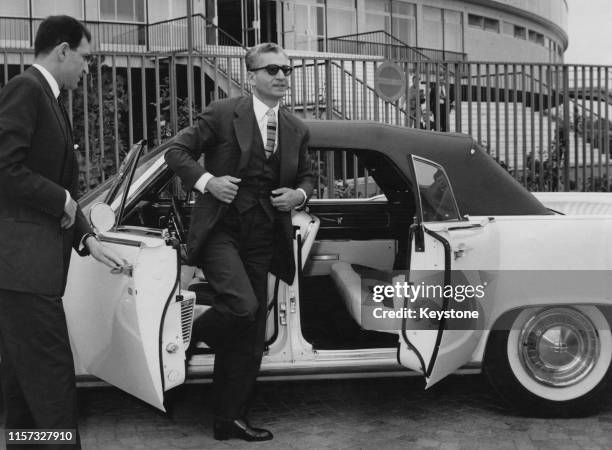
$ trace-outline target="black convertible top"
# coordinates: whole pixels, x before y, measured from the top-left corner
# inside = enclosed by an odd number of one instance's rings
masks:
[[[410,173],[409,156],[414,155],[429,159],[443,166],[451,182],[461,213],[472,215],[540,215],[552,214],[540,202],[479,146],[470,136],[457,133],[445,133],[422,130],[367,121],[323,120],[305,120],[310,132],[309,148],[314,149],[339,148],[354,150],[374,150],[384,153],[406,173]]]

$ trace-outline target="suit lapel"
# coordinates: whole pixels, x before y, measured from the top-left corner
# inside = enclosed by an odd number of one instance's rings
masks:
[[[297,172],[299,146],[298,137],[298,133],[286,116],[288,113],[279,107],[279,128],[278,132],[279,138],[279,144],[278,148],[280,160],[280,187],[293,187],[293,181]]]
[[[252,98],[250,97],[243,97],[236,107],[234,112],[235,116],[233,124],[234,124],[234,129],[241,153],[237,176],[247,166],[250,156],[253,137],[253,127],[256,120],[254,115],[253,108]]]
[[[55,97],[48,83],[42,74],[35,68],[31,68],[27,70],[30,71],[43,87],[47,97],[48,102],[55,115],[64,136],[64,152],[62,156],[63,160],[61,174],[62,183],[67,185],[71,191],[75,190],[76,183],[78,182],[78,166],[75,160],[75,156],[73,152],[73,141],[72,130],[68,115],[64,107],[59,103],[61,100]],[[77,192],[71,192],[72,196]]]
[[[43,87],[44,90],[47,95],[48,101],[51,107],[54,112],[66,141],[67,145],[71,139],[71,130],[69,129],[70,125],[66,116],[65,118],[60,106],[58,100],[54,95],[48,83],[42,74],[35,68],[31,68],[27,70],[29,70],[36,78]]]

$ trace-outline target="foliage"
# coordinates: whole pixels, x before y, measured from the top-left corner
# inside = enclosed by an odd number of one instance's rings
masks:
[[[189,111],[191,107],[193,119],[197,116],[198,112],[194,104],[189,105],[187,98],[177,98],[177,129],[173,130],[171,114],[171,96],[169,78],[165,77],[160,87],[160,110],[161,116],[160,118],[161,142],[157,142],[157,139],[153,139],[154,144],[158,145],[167,141],[179,131],[184,128],[189,126]],[[155,106],[154,102],[152,105]]]
[[[93,68],[86,81],[88,85],[87,94],[87,111],[89,147],[89,183],[87,183],[87,172],[86,157],[83,88],[74,91],[72,106],[73,118],[74,141],[78,146],[77,157],[79,165],[79,192],[83,192],[96,186],[117,171],[117,165],[115,147],[118,146],[118,159],[119,165],[127,152],[128,132],[128,126],[126,118],[128,110],[128,103],[125,77],[117,73],[114,79],[117,91],[113,91],[113,76],[111,68],[104,66],[101,69],[102,97],[102,105],[99,105],[97,69]],[[99,131],[100,123],[102,123],[103,135],[103,146],[101,145]],[[117,126],[119,133],[115,134],[115,96],[116,100]]]

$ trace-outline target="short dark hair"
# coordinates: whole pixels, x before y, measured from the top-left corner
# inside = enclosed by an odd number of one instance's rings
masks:
[[[67,42],[72,50],[76,50],[84,36],[89,43],[91,40],[91,34],[84,24],[70,16],[64,15],[48,16],[40,25],[36,34],[34,47],[35,55],[46,54],[62,42]]]
[[[246,54],[245,58],[245,62],[247,70],[255,68],[256,61],[259,55],[266,53],[280,53],[287,56],[286,52],[282,47],[275,43],[269,42],[265,42],[249,48]]]

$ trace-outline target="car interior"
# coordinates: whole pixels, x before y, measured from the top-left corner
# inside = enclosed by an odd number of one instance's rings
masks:
[[[298,254],[302,267],[299,273],[299,308],[302,336],[317,350],[363,349],[370,348],[396,348],[398,340],[397,330],[381,331],[366,330],[361,325],[361,309],[362,297],[369,294],[361,281],[366,274],[388,282],[392,271],[409,268],[409,230],[416,213],[415,198],[410,180],[383,154],[373,151],[358,150],[320,149],[312,153],[313,167],[335,166],[331,172],[337,174],[332,181],[319,176],[313,195],[305,211],[298,212],[293,218],[295,230],[299,225],[300,235]],[[193,197],[184,191],[179,180],[167,171],[152,182],[152,188],[138,196],[127,209],[123,224],[156,228],[167,228],[183,242],[188,229]],[[196,315],[210,306],[214,295],[201,271],[194,267],[183,267],[182,284],[185,289],[195,291],[198,305]],[[279,287],[271,275],[269,285],[269,313],[267,339],[271,345],[278,331],[279,321],[276,294]],[[194,346],[197,353],[211,352],[204,344]]]

